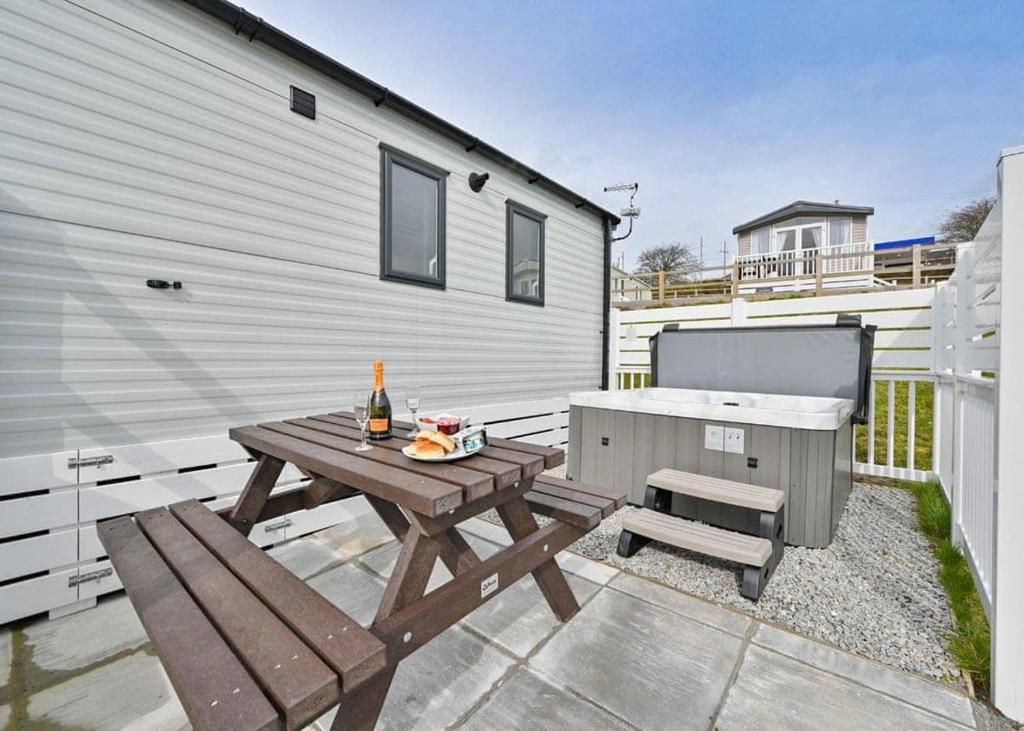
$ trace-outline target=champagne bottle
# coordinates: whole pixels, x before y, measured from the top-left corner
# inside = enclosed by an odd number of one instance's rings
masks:
[[[391,438],[392,416],[392,408],[384,387],[383,366],[383,361],[377,360],[374,364],[374,371],[375,379],[373,391],[369,405],[369,423],[368,436],[370,440],[378,441]]]

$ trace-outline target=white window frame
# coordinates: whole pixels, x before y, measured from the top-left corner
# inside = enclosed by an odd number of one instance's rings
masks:
[[[818,248],[822,248],[828,245],[826,240],[828,225],[828,218],[822,220],[814,223],[800,224],[789,226],[773,226],[771,243],[772,247],[772,253],[782,253],[781,249],[777,248],[778,234],[787,231],[795,231],[795,245],[793,251],[808,251],[801,248],[802,234],[802,229],[818,227],[824,229],[823,234],[821,238],[822,242]]]

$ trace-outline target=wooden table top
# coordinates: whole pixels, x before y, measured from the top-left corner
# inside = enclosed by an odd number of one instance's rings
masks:
[[[430,517],[436,517],[498,491],[511,488],[524,478],[533,477],[564,462],[565,455],[562,449],[503,439],[488,438],[488,446],[474,456],[453,462],[442,463],[422,462],[406,457],[400,450],[411,442],[403,436],[371,443],[374,449],[364,452],[355,451],[360,439],[359,428],[351,412],[332,413],[234,428],[229,433],[231,438],[247,448],[294,464],[305,471],[358,489]],[[407,432],[412,426],[396,422],[393,427],[400,434]]]

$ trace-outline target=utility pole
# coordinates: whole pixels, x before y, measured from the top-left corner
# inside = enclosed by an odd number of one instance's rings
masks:
[[[727,241],[723,240],[722,248],[721,251],[723,255],[723,278],[725,272],[727,268],[727,260],[728,248]]]
[[[703,272],[704,267],[703,266],[704,262],[703,253],[703,238],[704,237],[700,236],[699,241],[699,279],[702,283],[704,277]]]

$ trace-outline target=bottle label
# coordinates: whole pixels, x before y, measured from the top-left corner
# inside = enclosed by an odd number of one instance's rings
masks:
[[[372,432],[384,432],[389,431],[390,427],[388,418],[376,418],[369,420],[369,430]]]

